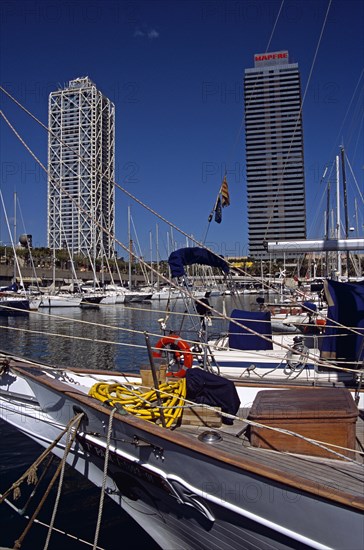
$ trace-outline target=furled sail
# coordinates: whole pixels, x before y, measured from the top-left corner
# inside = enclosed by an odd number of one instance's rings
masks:
[[[218,256],[203,248],[197,247],[189,247],[185,248],[179,249],[171,253],[168,259],[172,277],[181,277],[185,275],[184,266],[196,264],[220,268],[225,274],[229,273],[229,267],[226,261],[220,256]]]

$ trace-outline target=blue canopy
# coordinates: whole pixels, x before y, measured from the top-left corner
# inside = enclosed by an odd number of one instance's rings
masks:
[[[321,355],[323,358],[336,359],[340,359],[348,361],[362,361],[364,358],[364,283],[344,283],[328,280],[325,284],[325,291],[328,304],[327,322],[325,328],[325,337],[322,343]],[[346,327],[350,327],[352,330],[338,326],[338,323]]]
[[[246,328],[237,325],[231,320],[229,324],[229,347],[234,349],[245,350],[269,350],[273,349],[272,338],[271,315],[269,311],[263,312],[256,312],[234,309],[231,314],[231,319],[235,320]],[[246,329],[250,329],[259,334],[257,335],[254,334]],[[259,335],[265,335],[269,340],[260,337]]]
[[[169,255],[168,261],[171,271],[171,277],[180,277],[186,274],[183,266],[197,264],[220,268],[225,273],[229,273],[229,267],[226,261],[222,258],[203,248],[195,247],[183,248],[173,252]]]

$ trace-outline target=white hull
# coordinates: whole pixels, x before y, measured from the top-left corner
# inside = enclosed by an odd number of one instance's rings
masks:
[[[80,306],[82,297],[78,295],[43,295],[40,302],[39,307],[43,308],[64,307],[76,307]]]
[[[102,298],[100,302],[100,304],[109,305],[115,305],[117,302],[117,297],[115,293],[106,293]]]
[[[125,303],[125,294],[120,293],[116,293],[116,304],[121,304]]]
[[[105,484],[105,491],[148,532],[164,550],[228,550],[262,548],[281,550],[304,548],[350,550],[361,550],[364,527],[360,510],[336,501],[335,495],[339,490],[333,477],[334,492],[324,485],[308,490],[300,478],[305,464],[320,471],[322,476],[342,472],[350,484],[355,477],[362,482],[362,471],[360,465],[348,464],[341,466],[336,460],[334,469],[325,461],[318,463],[305,457],[291,458],[294,475],[288,469],[284,478],[270,473],[270,468],[285,468],[280,463],[289,458],[277,453],[267,453],[238,446],[241,460],[233,455],[225,462],[237,437],[222,429],[222,442],[214,445],[199,442],[196,432],[170,431],[127,415],[123,417],[115,414],[109,448],[108,474]],[[86,396],[88,389],[97,379],[102,380],[111,375],[110,382],[126,382],[120,373],[93,374],[46,370],[48,376],[31,375],[29,383],[13,373],[3,373],[0,379],[0,408],[3,419],[45,447],[52,442],[77,411],[83,410],[87,417],[87,424],[81,424],[75,445],[66,461],[98,486],[102,484],[108,427],[110,422],[108,409]],[[54,453],[62,458],[65,438],[57,446]],[[255,463],[265,456],[267,470],[256,468]],[[61,397],[62,385],[73,393]],[[52,405],[55,399],[61,405],[55,409]],[[52,379],[57,383],[54,389]]]
[[[183,297],[182,293],[181,292],[174,289],[170,290],[171,289],[161,289],[163,290],[153,292],[151,300],[161,300],[159,301],[171,300],[182,299]]]
[[[41,303],[41,299],[40,297],[38,298],[31,296],[29,299],[29,307],[30,311],[37,311],[39,308]]]

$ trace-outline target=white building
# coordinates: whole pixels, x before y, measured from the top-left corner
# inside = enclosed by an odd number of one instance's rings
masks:
[[[115,109],[113,103],[102,94],[87,76],[70,81],[67,87],[51,93],[49,97],[48,181],[48,247],[58,249],[67,248],[74,253],[79,253],[92,258],[99,257],[104,254],[108,257],[113,256],[115,225],[115,191],[114,187],[115,165]]]

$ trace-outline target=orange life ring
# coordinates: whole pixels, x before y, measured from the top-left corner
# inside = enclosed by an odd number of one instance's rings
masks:
[[[316,325],[319,326],[325,326],[326,324],[326,320],[321,318],[317,318],[316,321]]]
[[[167,373],[167,376],[184,377],[186,374],[186,370],[192,367],[193,361],[193,355],[188,345],[179,335],[175,334],[170,334],[170,335],[162,337],[154,347],[161,351],[154,351],[151,355],[155,358],[161,358],[163,349],[169,346],[175,346],[177,351],[172,350],[177,360],[182,356],[183,358],[183,364],[179,371]]]

